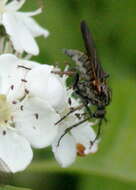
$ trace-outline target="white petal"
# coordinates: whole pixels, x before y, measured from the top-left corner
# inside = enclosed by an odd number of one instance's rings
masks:
[[[6,129],[2,127],[0,129],[0,170],[7,172],[11,172],[15,173],[15,172],[24,170],[30,163],[32,159],[33,155],[31,148],[27,140],[21,136],[16,133],[15,132],[14,130]]]
[[[10,86],[10,82],[9,78],[11,74],[15,69],[16,68],[18,59],[16,58],[17,57],[11,54],[4,54],[0,56],[0,74],[1,82],[0,93],[4,93],[3,94],[7,92]]]
[[[18,58],[12,54],[2,54],[4,55],[0,55],[0,75],[5,76],[6,76],[13,71],[11,70],[15,70],[14,69],[17,65]]]
[[[29,71],[30,73],[30,70],[39,66],[41,66],[38,63],[31,61],[24,60],[20,59],[17,60],[17,65],[16,67],[11,73],[8,77],[9,85],[9,87],[11,87],[11,86],[15,88],[12,89],[10,88],[9,92],[8,90],[8,99],[11,101],[22,98],[24,96],[26,87],[27,79],[26,81],[26,76]]]
[[[59,119],[60,118],[52,108],[44,101],[38,98],[30,98],[24,102],[22,110],[20,106],[15,114],[16,129],[23,135],[25,136],[32,145],[32,146],[36,148],[40,148],[45,147],[51,144],[55,138],[57,134],[57,127],[55,124]],[[20,113],[19,111],[20,109]]]
[[[25,69],[24,67],[25,70],[31,70],[32,69],[40,66],[40,63],[33,61],[26,60],[22,59],[18,59],[18,66],[21,68],[20,66],[23,66],[27,68]],[[23,69],[23,68],[22,68],[22,69]]]
[[[34,19],[28,16],[27,17],[28,13],[19,13],[18,16],[22,22],[30,32],[32,35],[32,36],[36,37],[41,36],[43,35],[45,38],[49,35],[49,31],[40,26]]]
[[[26,74],[29,70],[24,69],[22,68],[18,68],[18,65],[27,65],[26,67],[32,68],[30,67],[35,67],[36,63],[28,61],[24,61],[19,59],[15,56],[11,54],[5,54],[0,56],[0,74],[1,84],[0,93],[9,95],[8,96],[8,99],[14,99],[22,97],[24,94],[24,84],[22,81],[22,79],[24,79]]]
[[[40,8],[34,11],[28,12],[20,12],[19,10],[19,14],[20,13],[24,16],[30,17],[35,16],[42,13],[42,9]]]
[[[22,7],[26,0],[12,0],[11,2],[6,5],[6,10],[9,11],[16,11],[20,9]]]
[[[4,13],[3,18],[3,25],[5,26],[6,30],[6,31],[9,35],[12,41],[13,45],[16,50],[17,51],[21,53],[24,51],[25,51],[31,54],[36,55],[39,53],[39,49],[37,45],[35,40],[30,32],[26,27],[20,20],[17,13]]]
[[[71,136],[67,134],[61,139],[61,140],[59,144],[59,147],[58,145],[58,141],[60,137],[60,134],[59,136],[55,141],[52,146],[52,150],[56,159],[61,166],[63,167],[67,167],[73,163],[75,161],[76,157],[76,146],[75,141],[72,136]]]
[[[26,74],[33,68],[35,68],[41,66],[37,63],[36,62],[19,59],[15,56],[11,54],[5,54],[0,56],[0,62],[1,66],[0,73],[0,83],[1,81],[0,88],[0,93],[5,94],[7,94],[10,101],[21,98],[23,95],[24,97],[25,89],[25,82],[22,81],[25,81]]]
[[[63,87],[61,83],[57,77],[54,74],[50,73],[52,69],[52,67],[47,65],[41,65],[41,67],[38,67],[29,72],[26,78],[28,82],[27,84],[26,84],[29,91],[32,96],[37,96],[46,100],[49,104],[55,108],[63,104],[64,100],[64,94],[65,92]]]
[[[10,73],[12,74],[8,77],[9,87],[7,94],[6,92],[9,101],[17,100],[18,99],[22,98],[25,94],[25,82],[22,81],[25,81],[26,70],[22,70],[18,68],[16,68],[13,73]]]
[[[78,143],[83,145],[85,147],[85,151],[84,154],[93,153],[95,153],[97,151],[98,145],[98,140],[96,143],[95,142],[93,146],[91,146],[91,141],[93,141],[95,139],[96,135],[89,122],[86,122],[81,125],[77,127],[72,129],[71,132],[76,141],[77,145]]]

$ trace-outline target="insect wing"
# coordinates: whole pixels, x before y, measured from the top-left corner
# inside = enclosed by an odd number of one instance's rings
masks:
[[[82,35],[86,49],[88,56],[92,59],[96,58],[95,57],[95,46],[94,42],[92,38],[92,36],[87,25],[85,21],[82,21],[80,27],[81,25],[81,29]]]
[[[96,50],[94,42],[92,36],[91,32],[90,32],[88,27],[85,21],[82,21],[81,24],[81,29],[82,35],[84,42],[88,57],[89,57],[91,66],[92,68],[92,70],[94,74],[94,78],[98,78],[101,79],[105,78],[106,73],[104,72],[99,60],[96,54]]]

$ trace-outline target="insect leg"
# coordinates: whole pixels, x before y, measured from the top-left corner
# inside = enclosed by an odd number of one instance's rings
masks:
[[[94,117],[93,116],[92,112],[88,105],[86,103],[85,107],[87,111],[89,114],[90,118]]]
[[[76,73],[73,71],[51,71],[51,73],[61,75],[63,76],[64,75],[72,76]]]
[[[93,146],[93,145],[99,137],[101,133],[101,130],[102,120],[101,118],[98,124],[98,128],[96,136],[94,140],[92,141],[90,141],[91,146]]]
[[[58,146],[59,146],[61,139],[74,128],[82,124],[88,120],[90,118],[87,118],[77,123],[66,129],[59,139],[57,145]]]
[[[82,104],[72,109],[58,121],[54,124],[57,125],[58,124],[71,114],[76,111],[81,109],[85,106]]]
[[[90,118],[94,117],[92,115],[92,113],[89,107],[88,106],[88,99],[82,95],[78,86],[79,78],[79,74],[77,73],[75,77],[75,84],[74,82],[73,88],[76,88],[76,94],[78,94],[80,96],[85,107],[90,116]]]

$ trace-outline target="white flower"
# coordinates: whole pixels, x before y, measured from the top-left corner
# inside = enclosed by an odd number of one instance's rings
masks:
[[[87,121],[72,129],[67,133],[64,136],[65,131],[70,127],[84,120],[82,115],[84,112],[83,108],[72,113],[59,123],[58,122],[59,131],[58,135],[52,145],[52,149],[54,153],[54,155],[56,159],[62,167],[66,167],[72,164],[75,160],[77,155],[82,156],[84,156],[90,153],[95,153],[97,150],[98,141],[95,141],[93,145],[90,143],[94,141],[96,135],[94,131],[91,126],[95,124]],[[71,107],[74,107],[79,106],[79,102],[71,97],[72,90],[68,91],[67,92],[67,96],[65,99],[66,101],[64,105],[62,113],[60,113],[61,117],[61,118],[67,114],[70,110],[70,108],[68,104],[68,100],[70,97],[71,101]]]
[[[0,0],[0,24],[4,25],[5,28],[8,35],[9,35],[14,47],[17,52],[21,53],[24,51],[25,51],[30,54],[35,55],[39,54],[39,49],[36,42],[34,38],[42,35],[46,38],[49,34],[49,32],[36,23],[34,19],[32,18],[31,17],[41,13],[41,9],[39,9],[33,12],[22,12],[18,11],[22,6],[25,2],[25,0],[13,0],[9,3],[7,3],[7,0]]]
[[[25,169],[31,161],[32,157],[32,153],[31,146],[36,148],[40,148],[45,147],[51,144],[54,140],[57,134],[57,126],[54,125],[60,118],[48,100],[51,98],[46,97],[45,100],[42,96],[34,95],[30,92],[29,92],[28,88],[31,89],[27,83],[34,87],[35,80],[33,81],[31,76],[35,77],[38,76],[32,73],[37,73],[36,68],[39,72],[39,68],[43,68],[44,72],[40,73],[49,81],[50,86],[45,86],[47,85],[46,80],[42,82],[42,87],[46,90],[49,95],[52,90],[55,81],[55,94],[57,91],[57,86],[60,90],[59,81],[53,74],[48,72],[53,67],[46,65],[41,65],[35,62],[18,59],[16,56],[10,54],[6,54],[0,56],[0,107],[0,166],[0,170],[15,172]],[[54,76],[50,80],[50,75]],[[37,78],[37,82],[41,80]],[[57,100],[53,100],[57,104]],[[29,82],[29,78],[32,80]],[[44,91],[41,91],[42,94]]]
[[[84,156],[91,153],[95,153],[97,150],[97,143],[99,142],[95,142],[92,147],[91,143],[95,138],[96,134],[95,133],[91,127],[91,125],[89,122],[85,122],[85,123],[74,128],[61,139],[61,141],[60,138],[64,133],[64,128],[65,124],[63,127],[63,130],[60,130],[60,134],[57,137],[52,146],[52,149],[54,153],[55,157],[59,164],[63,167],[67,167],[72,164],[75,160],[77,155],[82,156]],[[60,142],[58,145],[59,139],[60,141]]]
[[[65,90],[62,83],[61,84],[61,79],[56,75],[51,73],[52,70],[54,70],[54,68],[53,66],[41,65],[40,67],[36,68],[29,72],[26,78],[26,79],[28,82],[26,83],[26,87],[29,91],[29,94],[32,96],[37,96],[47,101],[55,110],[59,110],[62,106],[64,102],[65,98]]]

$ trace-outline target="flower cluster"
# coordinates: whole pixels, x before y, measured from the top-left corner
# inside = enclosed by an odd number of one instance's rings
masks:
[[[79,101],[73,98],[73,91],[66,88],[66,76],[61,77],[54,72],[59,69],[52,66],[38,63],[27,59],[30,55],[36,55],[39,53],[39,49],[35,40],[35,37],[40,36],[48,37],[49,32],[36,23],[32,17],[40,13],[42,9],[39,9],[33,12],[26,12],[26,13],[18,11],[22,6],[26,0],[13,0],[9,2],[6,0],[0,0],[0,39],[1,43],[0,48],[0,126],[0,171],[7,172],[17,172],[25,169],[30,163],[33,157],[33,153],[32,148],[44,148],[48,146],[52,146],[52,150],[56,159],[62,167],[66,167],[74,162],[76,155],[83,156],[90,153],[96,153],[98,141],[92,145],[91,142],[95,139],[96,135],[91,126],[95,124],[88,121],[82,122],[82,116],[84,113],[84,109]],[[70,114],[71,109],[75,107],[81,107]],[[78,127],[73,127],[69,130],[67,130],[76,123],[80,123]],[[16,55],[21,55],[21,59]]]

